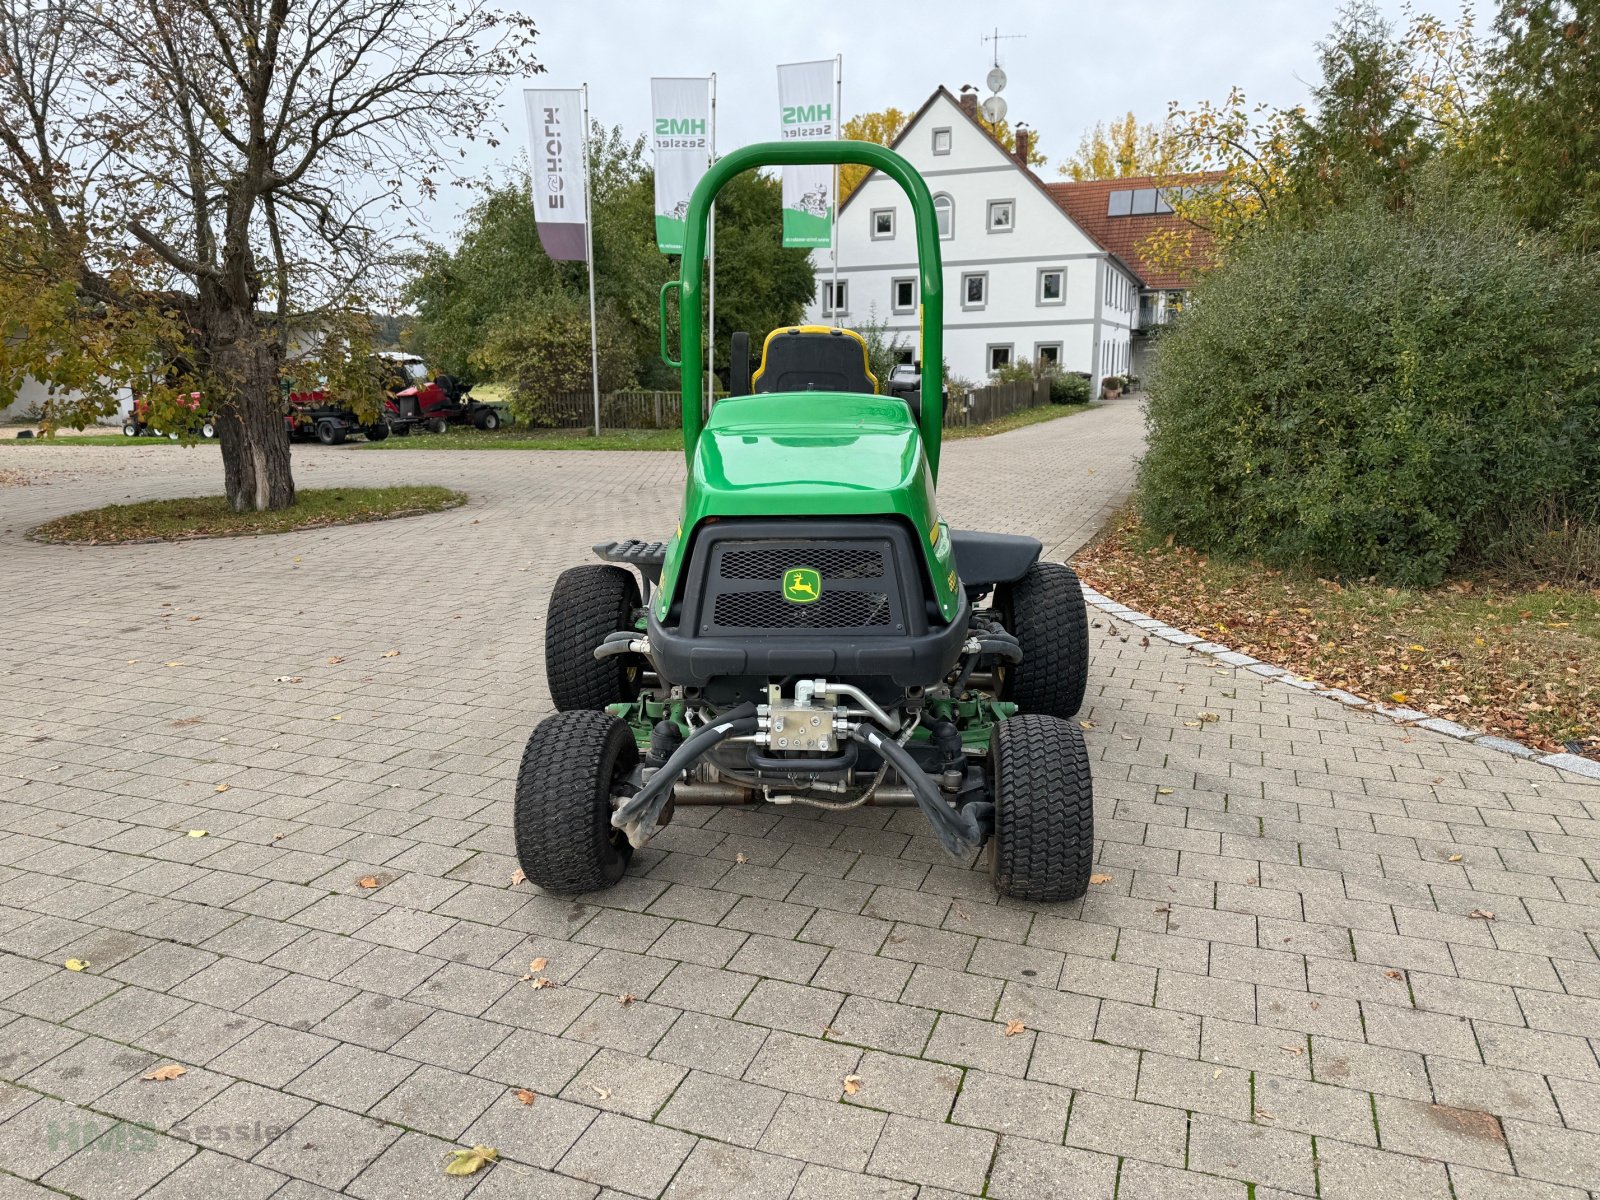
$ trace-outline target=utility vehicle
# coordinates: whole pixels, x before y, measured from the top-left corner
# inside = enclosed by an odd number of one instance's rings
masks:
[[[925,181],[895,152],[857,141],[753,144],[718,159],[692,193],[680,277],[661,289],[662,357],[681,370],[684,396],[703,392],[702,277],[708,212],[720,188],[738,173],[766,165],[856,163],[881,171],[904,189],[915,221],[923,312],[918,403],[879,393],[859,334],[820,326],[774,331],[752,376],[744,336],[736,333],[729,393],[704,418],[697,404],[682,409],[688,479],[677,527],[665,541],[625,540],[594,547],[603,562],[564,570],[549,597],[545,651],[548,685],[557,713],[535,727],[522,758],[513,802],[516,851],[526,878],[549,891],[577,894],[618,881],[631,857],[685,804],[752,803],[846,809],[867,804],[916,804],[948,852],[968,862],[987,841],[994,885],[1001,894],[1034,901],[1072,900],[1086,891],[1094,845],[1089,759],[1074,715],[1083,701],[1087,668],[1087,616],[1078,580],[1066,566],[1039,561],[1042,543],[1030,537],[949,529],[935,501],[942,432],[942,272],[933,203]],[[680,358],[667,354],[668,295],[679,295]]]

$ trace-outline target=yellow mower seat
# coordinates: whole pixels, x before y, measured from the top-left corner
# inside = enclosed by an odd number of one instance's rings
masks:
[[[750,383],[754,393],[777,393],[815,391],[879,394],[878,379],[869,371],[867,346],[864,337],[851,330],[814,324],[776,329],[764,341],[760,365]]]

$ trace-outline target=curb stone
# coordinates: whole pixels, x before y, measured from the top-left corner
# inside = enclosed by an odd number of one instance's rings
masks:
[[[1217,643],[1204,640],[1112,600],[1085,584],[1082,591],[1087,602],[1102,613],[1137,627],[1153,637],[1276,682],[1387,718],[1397,724],[1415,726],[1600,782],[1600,762],[1571,753],[1547,753],[1536,748],[1410,708],[1385,705],[1337,688],[1330,688]]]

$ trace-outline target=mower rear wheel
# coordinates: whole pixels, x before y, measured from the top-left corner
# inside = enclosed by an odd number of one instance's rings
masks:
[[[365,428],[364,433],[367,440],[373,442],[384,441],[390,434],[390,428],[385,421],[381,420]]]
[[[1067,720],[1035,713],[1022,713],[1001,722],[991,734],[989,762],[995,803],[995,829],[991,844],[991,870],[995,887],[1001,895],[1038,903],[1080,899],[1087,891],[1093,856],[1093,797],[1089,759],[1081,731]]]
[[[597,890],[615,883],[623,874],[633,849],[622,832],[611,829],[612,789],[634,769],[639,753],[628,725],[606,713],[579,711],[558,713],[541,722],[530,735],[521,762],[514,798],[514,831],[518,862],[527,880],[548,891],[570,894]]]
[[[494,410],[485,410],[475,418],[474,423],[479,430],[486,431],[494,431],[499,427],[500,421],[499,415]]]
[[[641,659],[631,653],[596,661],[594,651],[611,633],[631,628],[642,599],[634,575],[623,567],[605,563],[573,567],[561,572],[552,591],[548,607],[545,634],[546,677],[553,702],[559,711],[602,710],[609,704],[632,701],[638,696]]]
[[[323,445],[333,445],[342,444],[345,439],[344,431],[332,420],[325,419],[317,423],[316,430],[316,436]]]
[[[445,419],[435,418],[437,419],[430,419],[426,424],[426,428],[428,432],[436,435],[440,435],[448,432],[449,424]]]
[[[1004,670],[999,689],[1000,698],[1015,702],[1022,711],[1064,718],[1074,717],[1083,705],[1088,675],[1088,617],[1081,585],[1073,570],[1061,563],[1035,562],[1019,580],[997,588],[996,601],[1004,625],[1020,641],[1024,658]]]

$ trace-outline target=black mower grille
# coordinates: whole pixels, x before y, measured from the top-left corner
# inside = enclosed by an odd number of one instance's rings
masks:
[[[826,580],[883,578],[885,572],[883,551],[875,547],[831,547],[811,545],[724,551],[720,560],[720,576],[725,579],[752,580],[780,580],[787,568],[805,566],[814,569]]]
[[[716,626],[758,629],[812,629],[821,630],[854,629],[889,626],[894,622],[888,595],[883,593],[843,591],[829,591],[814,603],[799,605],[787,602],[778,591],[720,593],[714,603],[713,621]]]

